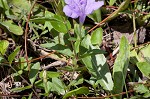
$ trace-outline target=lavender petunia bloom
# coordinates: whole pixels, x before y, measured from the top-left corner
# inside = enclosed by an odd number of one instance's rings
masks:
[[[82,23],[84,23],[85,19],[88,14],[90,14],[95,10],[99,8],[103,5],[104,5],[104,1],[101,1],[95,2],[95,0],[65,0],[65,3],[68,5],[64,6],[63,11],[67,16],[73,18],[78,18],[79,16],[79,21]]]

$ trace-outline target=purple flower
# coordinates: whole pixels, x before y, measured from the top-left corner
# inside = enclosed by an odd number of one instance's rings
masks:
[[[79,21],[82,23],[84,23],[85,19],[88,14],[90,14],[95,10],[99,8],[103,5],[104,5],[104,1],[101,1],[95,2],[95,0],[65,0],[65,3],[68,5],[64,6],[63,11],[66,15],[67,16],[73,18],[78,18],[79,16]]]

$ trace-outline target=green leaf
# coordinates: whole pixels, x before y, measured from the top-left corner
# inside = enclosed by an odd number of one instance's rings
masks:
[[[25,19],[25,17],[28,13],[31,7],[31,2],[30,2],[27,0],[7,0],[8,2],[9,7],[10,5],[9,11],[8,9],[5,13],[7,17],[7,18],[12,19],[19,21],[23,19],[24,21]],[[34,14],[36,8],[37,8],[38,5],[34,6],[34,9],[32,10]],[[35,14],[34,15],[35,17]]]
[[[43,84],[45,91],[45,93],[48,93],[49,91],[47,85],[48,87],[47,83],[48,85],[47,76],[47,71],[45,70],[42,72]]]
[[[10,4],[13,4],[14,5],[13,8],[14,11],[15,10],[18,8],[20,10],[24,11],[25,9],[26,12],[30,10],[31,4],[31,3],[25,0],[8,0]],[[17,8],[14,9],[14,6]]]
[[[66,91],[66,89],[65,91],[66,87],[64,83],[59,79],[55,77],[56,78],[52,78],[52,87],[51,91],[54,91],[58,93],[59,94],[64,95]]]
[[[145,76],[149,78],[150,80],[150,63],[146,62],[139,62],[138,61],[137,66],[139,69],[144,75]]]
[[[102,50],[98,49],[92,49],[90,50],[89,50],[79,57],[81,57],[82,58],[93,55],[100,54],[105,54],[106,52]]]
[[[21,99],[28,99],[26,97],[22,97]]]
[[[29,74],[29,79],[32,85],[36,79],[40,66],[40,63],[38,62],[34,64],[33,65],[31,68],[31,70]]]
[[[20,46],[16,47],[16,49],[14,50],[15,51],[11,53],[8,57],[9,64],[13,63],[12,62],[15,58],[15,57],[20,50]]]
[[[148,88],[142,84],[139,84],[135,86],[134,89],[135,91],[140,93],[141,94],[149,92]]]
[[[100,45],[102,41],[103,35],[103,29],[102,28],[98,28],[92,32],[91,39],[91,43],[94,45]]]
[[[60,44],[64,46],[69,46],[70,45],[70,41],[68,39],[69,39],[69,36],[68,33],[65,34],[64,33],[58,33],[59,32],[55,33],[57,31],[53,32],[53,34],[52,35],[54,36],[54,40],[53,40],[55,42],[55,44]],[[53,31],[53,30],[52,30]],[[54,33],[55,33],[55,34]]]
[[[81,94],[88,94],[89,93],[89,89],[86,87],[81,87],[79,88],[78,88],[74,90],[70,91],[63,96],[63,99],[67,99],[69,96]]]
[[[13,77],[21,75],[23,72],[23,70],[19,70],[11,75],[13,75]]]
[[[45,28],[48,27],[48,29],[50,32],[53,27],[54,26],[52,26],[50,21],[45,21],[45,25],[44,26]],[[48,18],[55,16],[54,15],[54,14],[48,11],[45,11],[45,17]]]
[[[31,19],[30,18],[30,22],[33,22],[37,24],[45,24],[45,22],[50,22],[50,21],[55,19],[50,17],[49,18],[45,17],[44,17],[39,17]]]
[[[0,7],[4,9],[5,10],[9,9],[9,4],[8,6],[7,0],[0,0]]]
[[[144,94],[143,97],[146,98],[150,98],[150,92],[148,92]]]
[[[20,92],[24,90],[32,88],[32,86],[30,85],[28,86],[16,88],[11,89],[11,92]]]
[[[76,34],[77,38],[77,39],[81,39],[81,38],[85,37],[85,33],[86,35],[84,27],[78,24],[74,24],[74,33]]]
[[[16,24],[12,22],[14,21],[9,20],[8,21],[0,22],[0,26],[5,29],[5,30],[10,32],[11,33],[18,35],[22,35],[23,33],[23,31],[21,27],[16,25]]]
[[[74,48],[76,49],[74,49],[76,52],[77,54],[79,52],[79,48],[81,40],[80,42],[80,40],[76,40],[75,44],[74,42]]]
[[[20,65],[19,69],[24,70],[27,68],[27,62],[24,61],[26,61],[25,57],[20,57],[19,60],[19,64],[20,62],[19,67]],[[24,62],[25,62],[25,63],[24,64]]]
[[[101,17],[101,10],[99,9],[94,11],[93,12],[93,13],[87,16],[90,18],[95,22],[99,23],[100,22],[102,18]]]
[[[4,58],[0,56],[0,64]]]
[[[117,0],[110,0],[109,5],[112,6],[116,1]]]
[[[48,15],[45,17],[30,19],[31,23],[32,22],[43,24],[46,22],[46,24],[45,24],[49,29],[50,31],[52,28],[52,27],[57,31],[61,33],[66,33],[71,29],[71,25],[69,21],[67,20],[63,20],[65,19],[61,16],[57,15],[51,15],[51,17],[48,17]],[[49,25],[51,26],[48,26]]]
[[[113,83],[110,71],[109,72],[109,68],[106,62],[106,59],[103,54],[99,54],[95,55],[89,55],[86,57],[82,58],[82,60],[86,67],[92,75],[94,77],[98,80],[100,80],[100,82],[99,82],[102,87],[106,90],[107,90],[111,91],[113,88]],[[91,41],[90,42],[91,38],[90,35],[88,35],[82,40],[80,48],[80,53],[81,55],[85,53],[85,51],[87,51],[93,49],[99,49],[99,46],[92,46]]]
[[[142,46],[139,51],[138,55],[140,59],[140,61],[144,62],[145,61],[149,61],[150,55],[150,44],[147,45],[143,46]]]
[[[47,72],[47,77],[50,78],[59,77],[60,75],[60,73],[59,72],[47,71],[46,74]],[[39,73],[41,74],[39,75],[41,79],[43,76],[43,71]]]
[[[33,92],[31,92],[28,98],[28,99],[32,99]]]
[[[67,40],[72,41],[74,41],[74,43],[77,39],[75,37],[71,37]]]
[[[78,78],[75,80],[71,81],[69,85],[67,86],[76,86],[83,83],[84,79],[81,77],[79,78]]]
[[[130,53],[130,62],[134,64],[135,64],[140,61],[140,60],[137,54],[136,50],[132,50]]]
[[[9,45],[9,42],[6,40],[1,40],[0,43],[0,52],[3,56],[4,55]]]
[[[41,44],[41,46],[49,49],[58,51],[58,52],[68,56],[72,56],[73,54],[73,53],[69,48],[68,46],[65,46],[61,44],[49,43],[44,43],[46,44]]]
[[[52,91],[53,83],[49,81],[48,80],[46,84],[45,85],[47,86],[44,86],[45,90],[46,88],[45,93],[46,91],[47,90],[47,93],[51,91]],[[43,83],[42,82],[42,84],[43,84]]]
[[[54,20],[51,20],[51,23],[54,29],[59,32],[63,33],[67,33],[71,28],[71,25],[69,21],[67,20],[63,20],[63,17],[56,15],[54,15]]]
[[[33,84],[38,88],[43,89],[44,89],[43,80],[41,79],[37,81]]]
[[[58,72],[47,71],[47,75],[49,78],[58,77],[60,76],[60,73]]]
[[[121,39],[120,45],[119,48],[119,54],[118,54],[113,67],[114,67],[113,70],[113,74],[114,84],[113,93],[116,94],[121,93],[123,91],[123,87],[125,83],[125,81],[127,70],[129,64],[129,60],[130,50],[129,44],[126,38],[123,36]],[[121,96],[118,96],[118,98],[121,98]]]
[[[84,80],[94,88],[96,88],[96,87],[98,84],[96,82],[100,81],[95,78],[96,77],[91,76],[89,80]]]
[[[59,68],[59,70],[70,71],[68,72],[79,71],[86,71],[87,70],[86,67],[77,67],[79,68],[75,67],[66,66],[64,67]]]

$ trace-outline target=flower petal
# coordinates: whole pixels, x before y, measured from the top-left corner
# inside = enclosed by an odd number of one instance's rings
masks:
[[[93,11],[98,9],[99,8],[103,5],[104,5],[104,1],[100,1],[96,2],[93,0],[88,0],[85,10],[85,14],[87,15],[92,13]],[[94,2],[93,3],[93,1],[94,1]]]
[[[79,21],[80,23],[84,23],[86,16],[84,13],[83,15],[79,16]]]
[[[87,5],[91,4],[95,2],[95,0],[85,0],[87,1]]]
[[[81,1],[79,0],[70,0],[77,4]]]
[[[65,7],[64,5],[63,11],[66,15],[67,16],[72,18],[76,18],[80,16],[75,12],[71,9],[73,8],[69,8],[71,7],[67,5]]]
[[[68,4],[72,4],[72,0],[65,0],[65,3]]]
[[[65,0],[65,3],[68,5],[64,6],[63,12],[69,17],[74,18],[78,18],[79,16],[79,21],[82,23],[85,21],[86,15],[90,14],[95,10],[101,7],[104,3],[104,1],[101,1],[95,2],[95,0]]]
[[[93,5],[93,9],[96,10],[102,6],[104,5],[104,1],[97,1],[99,2],[94,2]]]

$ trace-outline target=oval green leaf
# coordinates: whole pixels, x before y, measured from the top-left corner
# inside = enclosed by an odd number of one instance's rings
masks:
[[[64,95],[63,99],[67,99],[69,96],[81,94],[88,94],[89,93],[89,89],[86,87],[80,87],[80,88],[70,91]]]
[[[103,29],[102,28],[98,28],[94,31],[93,32],[91,36],[91,43],[94,45],[100,45],[102,41],[103,35]]]
[[[8,60],[10,64],[11,64],[14,59],[15,59],[15,57],[20,50],[20,46],[19,46],[13,51],[15,52],[13,52],[8,56]]]
[[[36,79],[40,66],[40,63],[38,62],[34,64],[31,68],[31,70],[29,74],[29,79],[32,85]]]
[[[7,40],[4,40],[0,41],[0,52],[3,56],[4,55],[9,45],[9,42]]]
[[[16,24],[12,22],[14,21],[9,20],[8,21],[0,22],[0,26],[6,31],[7,31],[16,35],[22,35],[23,33],[23,31],[21,27],[16,25]]]
[[[146,62],[139,62],[138,61],[137,66],[139,69],[144,75],[145,76],[149,78],[150,80],[150,63]]]

